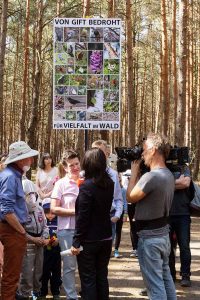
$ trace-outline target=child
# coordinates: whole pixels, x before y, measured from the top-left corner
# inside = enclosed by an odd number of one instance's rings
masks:
[[[41,284],[40,280],[42,275],[43,257],[43,247],[49,243],[48,237],[49,235],[49,230],[46,224],[46,219],[44,213],[43,208],[37,204],[37,197],[36,188],[33,182],[29,180],[24,176],[22,182],[23,187],[25,194],[26,202],[28,210],[28,220],[25,225],[25,229],[27,234],[27,249],[24,257],[18,290],[16,295],[16,299],[24,300],[29,299],[32,293],[35,295],[39,295]]]
[[[42,276],[42,286],[40,295],[39,299],[42,300],[46,299],[46,295],[48,294],[48,282],[50,279],[50,287],[52,295],[54,300],[60,299],[60,287],[62,283],[61,276],[61,263],[60,248],[58,244],[57,233],[57,217],[53,214],[51,213],[50,208],[50,199],[45,199],[43,202],[43,207],[45,215],[47,219],[47,225],[49,229],[49,243],[44,249],[43,275]]]
[[[120,245],[121,237],[122,228],[123,224],[123,221],[126,221],[127,211],[127,206],[126,193],[126,189],[123,187],[122,182],[122,178],[120,173],[119,176],[119,181],[122,193],[123,201],[123,211],[121,216],[119,220],[117,221],[116,226],[115,244],[114,256],[115,258],[119,258],[123,256],[121,254],[120,256],[118,249]]]

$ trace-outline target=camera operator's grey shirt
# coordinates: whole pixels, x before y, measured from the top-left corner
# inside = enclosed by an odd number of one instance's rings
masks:
[[[168,168],[158,168],[144,174],[140,179],[136,185],[147,195],[136,204],[135,216],[135,220],[151,220],[163,217],[164,216],[168,217],[172,202],[174,194],[174,190],[175,186],[174,177]],[[149,237],[158,236],[162,236],[169,233],[169,227],[168,225],[161,228],[149,230],[142,230],[137,234],[140,236],[145,236]]]

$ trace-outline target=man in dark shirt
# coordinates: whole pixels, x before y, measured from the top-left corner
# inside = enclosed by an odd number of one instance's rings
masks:
[[[10,145],[9,150],[9,154],[5,162],[6,167],[0,174],[0,240],[4,247],[4,258],[3,273],[1,283],[1,300],[14,300],[21,269],[23,257],[26,249],[26,233],[23,226],[27,219],[27,210],[22,184],[22,174],[29,169],[33,161],[33,157],[38,155],[38,151],[31,149],[23,140]]]
[[[190,274],[191,259],[190,242],[190,225],[191,221],[190,216],[190,200],[188,192],[188,188],[190,185],[191,178],[190,177],[190,169],[186,166],[180,166],[173,174],[175,178],[175,189],[174,196],[170,213],[170,230],[171,250],[169,264],[172,276],[175,282],[176,278],[175,260],[176,244],[178,243],[180,250],[180,261],[181,263],[180,274],[182,277],[181,286],[186,287],[191,287]]]

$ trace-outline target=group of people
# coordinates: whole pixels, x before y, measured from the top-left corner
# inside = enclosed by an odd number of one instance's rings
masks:
[[[52,295],[54,300],[58,300],[62,283],[67,300],[78,300],[75,284],[75,271],[77,262],[81,285],[81,300],[109,300],[108,266],[111,255],[113,241],[116,235],[114,256],[117,257],[123,219],[123,212],[128,212],[131,226],[131,233],[134,256],[138,256],[145,287],[150,300],[176,300],[176,293],[174,283],[176,279],[175,262],[175,249],[178,243],[180,249],[182,286],[190,286],[190,271],[191,257],[189,245],[190,233],[190,215],[186,209],[189,205],[185,190],[190,185],[190,175],[187,168],[174,175],[176,180],[164,163],[169,152],[169,145],[165,138],[157,134],[149,134],[144,142],[142,156],[145,163],[151,170],[145,174],[140,176],[140,161],[132,162],[131,174],[126,192],[122,187],[118,173],[107,164],[108,152],[106,141],[98,140],[92,143],[91,149],[87,150],[83,158],[82,167],[84,174],[84,180],[79,180],[81,168],[79,154],[72,150],[65,150],[57,169],[54,164],[52,156],[47,153],[41,156],[35,184],[26,178],[26,173],[33,162],[33,157],[39,155],[38,151],[32,149],[24,142],[20,141],[10,145],[8,155],[4,162],[6,167],[0,173],[0,239],[4,248],[4,257],[1,284],[1,300],[27,300],[33,295],[42,300],[47,298],[49,280]],[[64,255],[64,251],[70,249],[71,255]],[[61,278],[61,260],[60,251],[62,254],[62,274]],[[169,214],[171,230],[169,230]],[[126,205],[126,199],[130,204]]]

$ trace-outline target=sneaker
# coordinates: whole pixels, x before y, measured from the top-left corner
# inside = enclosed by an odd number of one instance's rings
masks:
[[[132,250],[130,256],[131,257],[138,257],[138,254],[136,249],[134,250]]]
[[[183,275],[182,278],[180,285],[183,287],[191,287],[191,285],[190,276],[188,275]]]
[[[148,289],[144,288],[139,292],[139,295],[143,296],[147,296],[147,290]]]
[[[116,248],[114,251],[114,256],[115,258],[119,258],[123,256],[121,255],[120,255],[118,250]]]
[[[24,296],[21,294],[19,294],[18,290],[15,295],[15,299],[18,300],[28,300],[32,298],[31,296],[29,299],[29,296]]]

